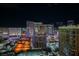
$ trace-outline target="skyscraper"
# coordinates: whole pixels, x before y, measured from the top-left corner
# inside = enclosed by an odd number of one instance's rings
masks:
[[[60,41],[59,39],[60,43],[59,41],[60,52],[59,50],[60,54],[61,55],[65,55],[69,56],[70,54],[70,56],[75,55],[75,56],[79,55],[79,26],[71,25],[69,26],[63,26],[59,27],[59,33]]]
[[[32,48],[42,48],[46,46],[45,44],[46,42],[45,43],[46,37],[45,38],[46,30],[46,26],[41,22],[37,22],[27,21],[27,27],[28,31],[31,35],[32,39],[31,41],[32,45],[31,44]]]

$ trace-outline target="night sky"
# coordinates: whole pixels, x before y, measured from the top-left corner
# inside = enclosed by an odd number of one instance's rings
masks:
[[[79,4],[65,4],[67,3],[63,4],[59,4],[55,3],[53,4],[49,3],[41,4],[35,4],[37,3],[33,4],[35,3],[31,4],[27,3],[29,4],[25,3],[25,4],[20,3],[22,4],[0,4],[0,27],[26,27],[26,20],[34,21],[38,22],[39,21],[44,23],[48,23],[49,25],[49,23],[54,24],[52,23],[56,24],[56,22],[63,22],[64,24],[68,21],[66,20],[73,20],[76,22],[74,23],[79,23],[78,21],[79,19]]]

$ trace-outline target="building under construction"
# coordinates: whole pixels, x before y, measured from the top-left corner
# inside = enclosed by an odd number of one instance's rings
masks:
[[[60,50],[59,48],[60,52],[59,50],[60,55],[64,56],[62,55],[69,56],[78,56],[79,54],[79,26],[71,25],[69,26],[63,26],[59,27],[59,30],[60,34],[59,35],[60,39],[59,42],[60,40],[59,44]]]

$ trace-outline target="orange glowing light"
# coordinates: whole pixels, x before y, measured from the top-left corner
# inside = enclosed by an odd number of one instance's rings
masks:
[[[16,47],[14,51],[16,52],[14,53],[17,53],[21,51],[23,49],[21,48]]]
[[[21,51],[25,51],[24,52],[30,49],[31,41],[30,40],[32,39],[28,38],[29,39],[28,41],[26,37],[26,40],[21,40],[16,43],[16,46],[14,51],[17,53]]]

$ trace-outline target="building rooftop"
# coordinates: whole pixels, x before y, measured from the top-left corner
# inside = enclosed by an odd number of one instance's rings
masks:
[[[59,29],[79,29],[79,25],[75,26],[77,25],[69,25],[67,26],[60,26]]]

